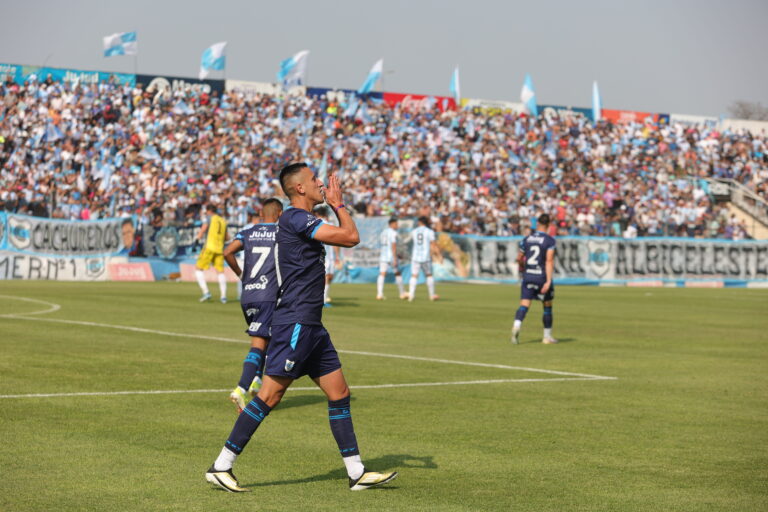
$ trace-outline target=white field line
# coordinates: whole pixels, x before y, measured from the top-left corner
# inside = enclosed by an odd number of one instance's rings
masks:
[[[382,357],[447,364],[514,370],[565,376],[567,378],[527,379],[504,379],[427,383],[411,383],[349,386],[354,389],[376,389],[433,386],[485,384],[586,380],[618,380],[614,377],[516,366],[413,356],[362,351],[338,350],[339,353],[377,357]],[[36,317],[27,319],[26,315],[39,315],[57,311],[62,307],[57,304],[40,300],[14,296],[0,295],[0,297],[46,305],[48,309],[28,313],[0,315],[0,318],[50,322],[121,330],[174,337],[190,338],[244,344],[249,340],[189,334],[136,327],[85,321]],[[12,398],[32,398],[78,396],[136,395],[145,394],[199,393],[225,392],[229,390],[157,390],[153,391],[132,391],[67,393],[12,395],[0,395],[1,399]],[[290,388],[297,391],[317,389],[313,387]]]
[[[365,389],[383,389],[461,385],[471,385],[517,383],[546,382],[577,381],[602,380],[585,377],[567,377],[563,378],[540,378],[518,379],[498,379],[465,381],[408,383],[349,386],[352,390]],[[172,394],[201,393],[225,393],[231,391],[231,387],[226,389],[167,390],[133,391],[92,392],[51,393],[37,394],[18,394],[0,395],[0,399],[35,398],[82,397],[99,397],[121,395],[149,395]],[[319,391],[318,387],[290,387],[288,392],[303,391]]]

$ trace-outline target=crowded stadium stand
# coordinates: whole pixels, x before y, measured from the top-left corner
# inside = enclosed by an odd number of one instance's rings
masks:
[[[6,212],[79,221],[132,216],[139,235],[127,252],[133,256],[155,256],[140,240],[166,227],[194,226],[205,203],[216,203],[232,226],[245,226],[265,198],[282,195],[274,171],[290,161],[306,161],[322,176],[339,173],[355,215],[367,217],[429,217],[437,231],[458,235],[511,236],[526,234],[537,214],[548,211],[553,218],[552,234],[632,239],[640,236],[739,240],[768,237],[768,143],[763,125],[711,118],[605,110],[601,120],[592,122],[588,110],[541,106],[538,118],[527,115],[520,104],[464,99],[457,106],[453,98],[375,92],[360,98],[349,91],[302,87],[284,93],[272,84],[83,72],[21,74],[21,66],[5,65],[0,95],[0,205]]]

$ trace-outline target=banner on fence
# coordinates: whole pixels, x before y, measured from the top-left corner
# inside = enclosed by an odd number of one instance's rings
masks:
[[[0,251],[0,280],[18,279],[23,280],[89,281],[106,281],[108,277],[106,266],[109,258],[101,256],[93,257],[62,257],[32,254],[9,251]]]
[[[126,253],[132,244],[136,221],[135,217],[115,218],[93,221],[67,221],[0,212],[0,249],[4,250],[52,256],[110,256]]]
[[[565,236],[557,238],[555,257],[555,280],[564,284],[589,284],[610,283],[623,284],[631,282],[727,281],[742,283],[768,281],[768,244],[764,241],[738,241],[674,238],[646,238],[629,240],[614,238]],[[517,282],[520,277],[516,260],[521,237],[485,237],[439,233],[436,242],[438,252],[433,261],[433,271],[436,278],[443,280],[476,280],[506,282]],[[361,239],[360,249],[348,250],[345,254],[347,273],[342,277],[349,282],[374,282],[379,252],[378,235],[386,225],[386,218],[372,218],[360,229]],[[401,264],[410,263],[410,225],[401,220],[398,252]]]

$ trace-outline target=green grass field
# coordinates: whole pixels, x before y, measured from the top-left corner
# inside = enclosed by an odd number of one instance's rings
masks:
[[[247,347],[239,304],[199,303],[197,285],[176,283],[63,283],[2,281],[0,290],[0,511],[138,510],[183,511],[255,510],[330,511],[768,511],[768,290],[723,289],[719,290],[557,287],[554,334],[564,342],[554,346],[541,345],[541,305],[531,307],[519,346],[509,344],[509,332],[517,301],[517,287],[437,284],[443,301],[430,303],[422,286],[417,302],[373,301],[374,286],[334,285],[335,306],[325,312],[325,322],[339,351],[353,392],[353,417],[364,461],[370,469],[400,471],[400,477],[388,487],[361,493],[349,493],[345,472],[328,427],[325,399],[304,377],[264,423],[234,468],[248,494],[231,494],[212,488],[202,476],[225,441],[237,413],[226,397],[238,378]],[[617,378],[611,380],[529,371],[522,367]],[[54,307],[25,300],[21,297],[59,304],[60,310],[31,315]],[[95,395],[20,397],[14,395],[88,393]],[[119,393],[141,391],[178,391],[158,394]]]

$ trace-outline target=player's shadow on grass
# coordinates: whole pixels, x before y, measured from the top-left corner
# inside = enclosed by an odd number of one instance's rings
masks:
[[[327,399],[324,394],[318,393],[320,394],[313,394],[297,395],[287,394],[280,402],[278,406],[279,410],[283,410],[289,408],[299,407],[309,405],[313,405],[323,403],[327,403]]]
[[[437,469],[438,467],[434,461],[432,456],[414,456],[406,454],[397,454],[393,455],[385,455],[377,458],[365,460],[366,468],[372,471],[384,472],[393,470],[401,472],[405,469]],[[320,475],[309,476],[304,478],[242,484],[246,487],[261,487],[277,485],[292,485],[316,482],[330,480],[341,480],[346,482],[348,478],[346,472],[343,468],[339,468]],[[396,486],[389,485],[380,489],[396,489]]]
[[[557,338],[558,342],[558,344],[563,343],[567,343],[579,341],[575,338]],[[521,341],[521,344],[541,344],[541,340],[542,339],[538,338],[536,339],[532,339],[525,341]]]
[[[360,307],[358,301],[349,298],[345,299],[333,299],[330,310],[336,307]]]

